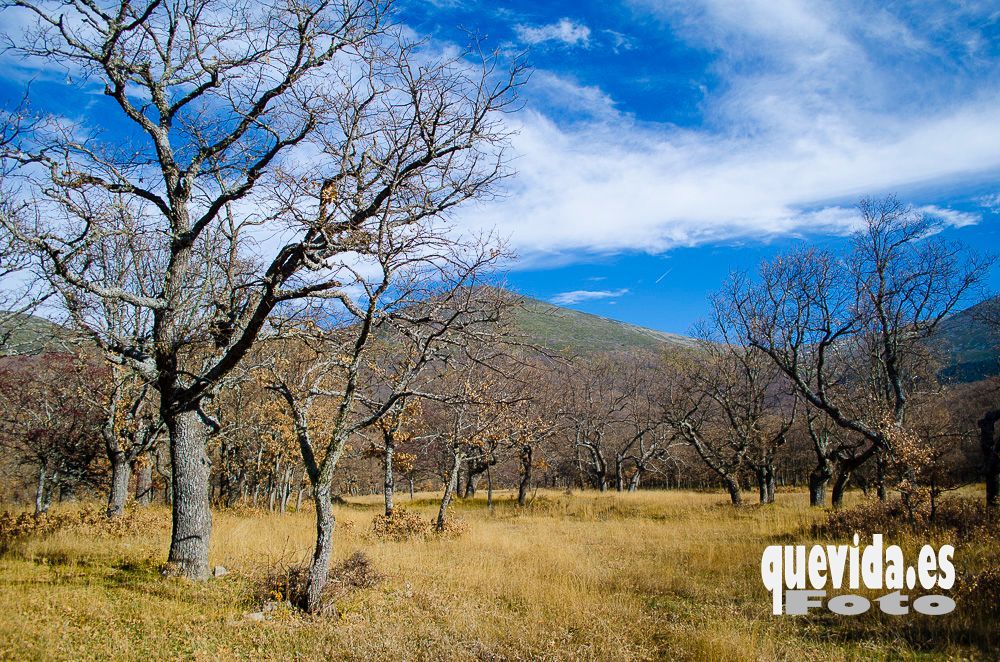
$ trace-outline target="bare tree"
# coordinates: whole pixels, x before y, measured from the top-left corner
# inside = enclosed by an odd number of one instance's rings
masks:
[[[123,515],[128,498],[133,465],[154,448],[162,427],[151,386],[141,381],[130,369],[111,364],[108,377],[108,384],[103,388],[94,389],[94,385],[81,385],[81,397],[93,402],[96,409],[102,413],[101,434],[111,469],[107,511],[108,517],[117,517]]]
[[[414,430],[418,424],[419,416],[419,400],[408,400],[401,397],[397,402],[376,424],[377,433],[382,443],[381,448],[376,449],[381,457],[383,466],[383,483],[384,513],[386,517],[392,517],[394,511],[395,479],[395,461],[397,447],[412,441],[414,437]]]
[[[207,578],[210,533],[208,431],[203,405],[252,347],[275,310],[300,299],[321,298],[356,307],[342,283],[345,268],[379,235],[379,227],[426,224],[461,201],[486,194],[501,172],[503,136],[495,114],[510,102],[519,70],[494,78],[495,60],[483,55],[476,65],[463,58],[433,61],[407,42],[387,22],[388,5],[378,0],[219,3],[213,0],[98,3],[74,0],[53,7],[33,0],[4,0],[3,4],[34,16],[37,26],[12,46],[15,53],[59,61],[90,83],[102,84],[120,113],[85,135],[55,120],[20,144],[17,156],[36,194],[34,223],[10,222],[6,226],[35,257],[77,321],[111,359],[130,366],[158,389],[160,415],[169,433],[172,467],[173,525],[169,561],[188,578]],[[123,204],[141,219],[158,266],[149,282],[128,288],[93,274],[91,256],[121,234],[112,221]],[[107,299],[140,307],[152,317],[151,336],[123,343],[80,310],[96,310]],[[270,251],[263,238],[278,234],[287,241]],[[130,128],[101,133],[124,120]]]
[[[104,377],[93,363],[70,354],[48,354],[37,356],[3,357],[0,361],[0,446],[13,455],[20,464],[29,466],[34,470],[36,479],[35,500],[35,513],[47,512],[55,489],[67,495],[80,486],[94,486],[104,479],[98,462],[101,455],[100,431],[102,420],[101,411],[81,395],[81,382],[96,383]]]
[[[329,570],[334,520],[331,499],[334,474],[349,438],[377,424],[409,398],[439,397],[426,380],[433,379],[435,366],[446,366],[464,353],[465,344],[482,335],[493,338],[507,297],[499,289],[476,287],[475,277],[495,261],[500,253],[490,246],[468,253],[455,252],[448,260],[427,251],[428,243],[396,242],[385,225],[377,254],[382,272],[374,281],[359,277],[355,284],[364,290],[359,303],[348,308],[331,327],[329,314],[320,315],[325,324],[307,323],[292,338],[276,339],[272,388],[283,398],[294,421],[295,430],[316,507],[317,537],[303,607],[312,613],[320,609]],[[374,369],[369,364],[387,351],[393,356],[391,367]],[[314,417],[318,405],[322,405],[327,416]]]
[[[513,375],[504,371],[508,349],[504,338],[499,342],[471,342],[464,357],[442,380],[437,401],[435,426],[438,432],[438,440],[445,452],[444,488],[435,525],[438,532],[446,529],[449,506],[460,485],[460,470],[467,460],[490,468],[496,464],[498,452],[509,445],[520,429],[514,407],[523,400],[519,384]]]
[[[736,274],[725,289],[741,340],[766,354],[789,379],[808,404],[827,415],[836,425],[869,441],[881,453],[891,453],[893,430],[904,427],[907,405],[927,353],[921,343],[982,279],[990,263],[935,235],[936,221],[909,209],[893,197],[862,201],[859,206],[863,225],[845,256],[811,249],[779,257],[762,265],[758,282]]]
[[[548,360],[535,356],[542,364],[530,363],[518,379],[522,385],[520,397],[512,409],[514,428],[511,435],[511,452],[518,458],[517,505],[525,507],[534,477],[536,468],[547,466],[545,455],[553,439],[560,431],[561,422],[559,412],[561,404],[557,399],[558,389],[557,379],[553,376],[553,368],[558,365]]]
[[[50,293],[30,270],[30,260],[15,237],[7,228],[12,225],[18,225],[30,211],[30,206],[23,198],[13,174],[17,165],[17,160],[11,157],[24,133],[32,130],[35,123],[28,115],[27,106],[23,103],[8,113],[0,111],[0,354],[21,353],[24,348],[16,346],[17,331],[28,323],[30,313],[43,303]]]
[[[592,485],[601,492],[606,491],[615,469],[613,464],[617,447],[626,426],[628,407],[637,390],[636,381],[626,379],[623,357],[599,356],[586,358],[577,358],[568,369],[560,372],[562,379],[560,417],[563,422],[561,428],[575,450],[582,481],[585,465]]]
[[[804,405],[802,409],[807,433],[817,462],[809,476],[810,506],[821,507],[825,505],[827,485],[833,480],[831,501],[834,508],[839,508],[843,502],[843,497],[852,475],[874,455],[879,448],[863,436],[847,431],[833,423],[825,414],[808,405]]]
[[[773,503],[776,480],[775,467],[776,456],[784,444],[795,417],[795,402],[783,377],[767,356],[757,348],[740,343],[729,299],[714,295],[711,322],[698,328],[699,345],[696,354],[678,358],[676,383],[671,385],[664,415],[667,421],[726,485],[734,506],[741,503],[739,474],[746,466],[753,471],[758,485],[760,503]]]

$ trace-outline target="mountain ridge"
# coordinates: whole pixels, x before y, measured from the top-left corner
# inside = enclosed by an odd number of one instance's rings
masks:
[[[665,332],[557,305],[511,291],[515,300],[514,321],[516,331],[531,343],[568,356],[586,356],[625,351],[656,351],[664,349],[694,349],[699,341],[689,336]],[[957,312],[944,319],[928,342],[943,360],[939,374],[944,381],[956,383],[976,381],[1000,374],[1000,335],[985,319],[987,313],[1000,310],[1000,297],[994,297]],[[47,319],[31,315],[18,317],[14,328],[0,328],[0,337],[7,337],[6,354],[36,354],[48,351],[68,351],[74,335],[72,331]]]

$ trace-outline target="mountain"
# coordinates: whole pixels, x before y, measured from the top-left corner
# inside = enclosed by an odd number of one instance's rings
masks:
[[[950,316],[942,321],[930,339],[931,346],[942,356],[944,366],[939,374],[945,381],[970,382],[1000,374],[1000,334],[994,325],[987,323],[984,319],[996,319],[1000,309],[1000,297],[994,297]]]
[[[665,348],[694,348],[697,342],[691,337],[658,331],[558,306],[521,295],[516,295],[515,330],[531,343],[569,356],[578,355],[584,356],[617,351],[639,350],[652,351]],[[934,335],[928,341],[942,358],[941,378],[953,382],[969,382],[1000,374],[1000,334],[984,321],[987,311],[1000,311],[1000,296],[954,314],[942,321]],[[10,333],[5,354],[35,354],[45,351],[66,351],[73,337],[72,332],[50,321],[34,316],[12,316],[0,314],[0,339]]]
[[[530,341],[542,347],[569,355],[590,355],[605,352],[634,349],[655,350],[668,346],[694,348],[695,340],[690,337],[662,332],[558,306],[524,296],[519,296],[515,322],[518,331]]]
[[[522,296],[516,320],[518,330],[537,345],[570,355],[591,355],[604,352],[634,349],[655,350],[665,347],[694,348],[696,340],[689,337],[657,331],[565,308]],[[943,320],[928,342],[942,359],[941,378],[949,382],[970,382],[1000,374],[1000,333],[983,320],[988,312],[1000,313],[1000,296],[956,313]]]
[[[71,351],[74,337],[73,332],[60,325],[40,317],[21,313],[11,313],[0,311],[0,338],[3,342],[0,355],[30,355],[51,352]]]

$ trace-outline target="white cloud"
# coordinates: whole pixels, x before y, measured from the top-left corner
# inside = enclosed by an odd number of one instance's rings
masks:
[[[559,42],[568,46],[588,46],[591,32],[588,26],[575,22],[568,18],[563,18],[555,23],[539,26],[515,25],[515,30],[520,40],[528,44],[537,44],[550,41]]]
[[[975,202],[984,208],[994,213],[1000,213],[1000,193],[991,194],[982,196],[976,198]]]
[[[942,207],[935,205],[926,205],[916,208],[916,211],[938,220],[942,223],[949,226],[959,228],[977,224],[982,220],[981,215]]]
[[[526,93],[533,102],[539,102],[548,108],[558,108],[561,114],[581,114],[591,119],[600,118],[617,122],[620,118],[613,99],[597,86],[582,85],[575,81],[547,70],[537,70],[532,73],[529,87]]]
[[[514,140],[516,177],[505,200],[469,210],[467,218],[475,223],[500,228],[523,258],[550,260],[552,253],[582,251],[609,252],[625,250],[663,251],[673,247],[742,238],[765,239],[776,236],[814,232],[850,232],[858,218],[852,204],[863,195],[894,191],[914,183],[946,179],[962,173],[1000,168],[1000,105],[997,101],[972,105],[912,124],[896,136],[868,138],[855,135],[836,144],[807,134],[798,140],[720,137],[700,131],[645,128],[624,119],[562,127],[537,112],[526,112],[518,121]]]
[[[643,1],[692,44],[717,54],[713,70],[723,81],[705,98],[705,125],[695,128],[643,123],[622,112],[607,93],[545,71],[528,85],[547,85],[550,92],[528,92],[529,108],[513,118],[516,177],[503,201],[469,209],[465,218],[476,224],[499,227],[530,265],[568,259],[581,252],[664,251],[676,246],[813,233],[847,233],[859,222],[853,205],[861,196],[910,191],[929,184],[953,184],[969,174],[1000,171],[1000,62],[971,59],[953,72],[937,62],[939,47],[972,52],[967,34],[946,13],[923,17],[915,28],[906,11],[907,21],[862,5],[817,5],[800,0],[705,0],[700,3]],[[978,222],[979,215],[936,207],[924,209],[957,226]],[[563,107],[566,111],[552,110],[550,98],[564,98]],[[532,94],[548,94],[542,107],[532,103]],[[932,28],[936,39],[925,38]]]
[[[619,297],[629,292],[628,288],[623,288],[615,290],[577,290],[560,293],[552,297],[551,301],[556,304],[561,305],[571,305],[585,301],[599,300],[604,299]]]
[[[618,54],[624,51],[628,51],[634,49],[634,43],[628,36],[623,33],[613,30],[605,29],[601,31],[610,37],[612,44],[611,48],[614,53]]]

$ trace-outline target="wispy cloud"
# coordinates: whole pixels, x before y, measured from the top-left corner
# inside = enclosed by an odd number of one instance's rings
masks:
[[[606,90],[546,71],[531,83],[548,89],[527,93],[528,109],[513,118],[516,177],[503,201],[479,207],[467,217],[472,223],[500,227],[528,263],[557,256],[636,250],[655,252],[712,242],[820,233],[847,233],[859,222],[853,204],[864,195],[953,186],[960,176],[1000,170],[1000,62],[975,35],[984,30],[986,4],[964,3],[944,12],[921,3],[893,5],[891,10],[859,2],[819,6],[805,0],[759,0],[727,1],[634,0],[635,7],[656,17],[693,48],[713,54],[712,72],[721,80],[703,100],[704,122],[692,127],[642,121],[626,112]],[[937,207],[924,209],[954,226],[978,222],[979,215]]]
[[[553,41],[568,46],[582,46],[586,47],[589,43],[591,31],[586,25],[576,22],[568,18],[563,18],[555,23],[539,26],[516,25],[514,29],[521,41],[533,45]]]
[[[942,207],[935,205],[924,205],[915,210],[933,218],[946,225],[958,228],[977,224],[982,220],[982,216],[976,213],[966,212]]]
[[[628,36],[621,32],[609,29],[605,29],[601,31],[610,37],[612,51],[617,54],[621,52],[630,50],[634,48],[634,43]]]
[[[532,73],[530,88],[524,93],[534,105],[557,112],[563,117],[583,117],[590,120],[601,119],[608,121],[619,121],[621,117],[613,99],[598,86],[583,85],[572,79],[547,70],[538,70]]]
[[[1000,212],[1000,193],[993,194],[976,197],[975,201],[978,205],[995,213]]]
[[[620,297],[629,292],[628,287],[615,290],[578,290],[560,293],[552,297],[551,301],[556,304],[561,305],[572,305],[580,302],[605,299]]]

